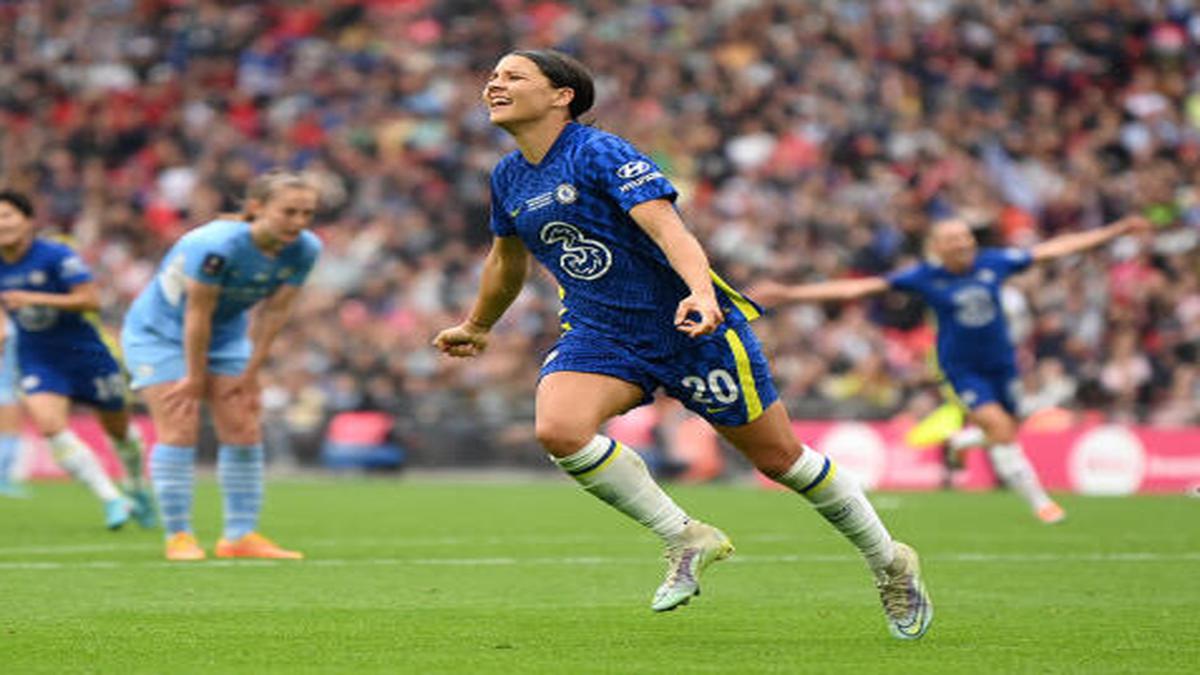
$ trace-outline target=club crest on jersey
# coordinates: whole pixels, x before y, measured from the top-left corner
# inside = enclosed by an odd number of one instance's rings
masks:
[[[28,279],[29,285],[39,286],[45,284],[47,280],[45,272],[41,270],[34,270],[29,273]]]
[[[559,203],[564,205],[574,203],[578,197],[578,191],[571,183],[562,183],[555,189],[554,196]]]
[[[559,258],[559,265],[564,272],[574,278],[588,281],[600,278],[610,269],[612,262],[612,253],[602,242],[587,238],[576,225],[560,221],[550,221],[542,227],[539,236],[542,241],[549,245],[561,245],[563,253]]]
[[[976,278],[983,283],[989,284],[995,282],[995,273],[989,269],[982,269],[976,274]]]

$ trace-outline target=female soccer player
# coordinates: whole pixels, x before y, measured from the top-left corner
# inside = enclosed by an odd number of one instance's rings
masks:
[[[1031,264],[1085,251],[1132,232],[1148,230],[1149,222],[1136,215],[1096,230],[1059,236],[1028,249],[978,249],[969,227],[962,220],[950,219],[933,223],[928,242],[932,259],[884,277],[859,278],[791,286],[768,281],[754,287],[755,296],[768,306],[797,302],[849,301],[894,289],[919,294],[932,308],[937,318],[937,356],[943,375],[960,402],[969,410],[969,419],[983,430],[993,468],[1003,482],[1027,500],[1037,517],[1048,525],[1065,519],[1065,511],[1047,495],[1017,440],[1017,378],[1016,356],[1001,305],[1000,290],[1005,279],[1028,268]]]
[[[99,291],[88,267],[69,246],[35,236],[32,203],[24,194],[0,190],[0,302],[16,326],[17,366],[27,409],[37,429],[46,438],[56,461],[72,476],[89,487],[103,503],[106,527],[118,530],[132,516],[147,528],[154,525],[154,512],[148,496],[141,488],[142,439],[129,419],[124,372],[100,332],[94,312],[100,308]],[[92,451],[67,425],[72,400],[91,405],[124,464],[129,482],[129,497],[124,495],[105,473]]]
[[[123,328],[122,341],[132,375],[132,387],[143,394],[159,434],[150,458],[151,477],[166,529],[167,560],[200,560],[206,556],[192,532],[191,519],[195,448],[198,434],[200,402],[209,404],[219,442],[218,477],[224,499],[224,532],[214,551],[217,557],[300,559],[303,554],[283,549],[256,532],[263,494],[263,449],[261,444],[259,371],[321,249],[319,239],[308,230],[318,204],[317,188],[300,175],[276,171],[257,178],[249,187],[243,214],[215,220],[184,235],[167,253],[156,275],[131,306]],[[262,301],[251,325],[247,310]]]
[[[594,102],[592,77],[579,62],[555,51],[514,51],[499,60],[482,93],[492,122],[510,134],[519,146],[493,170],[491,227],[495,235],[476,300],[465,321],[436,335],[434,345],[451,356],[472,357],[486,349],[489,331],[522,289],[530,253],[554,274],[563,294],[562,336],[543,361],[536,397],[536,437],[556,463],[590,492],[659,535],[667,546],[668,574],[651,601],[653,611],[673,610],[699,593],[699,577],[708,565],[734,552],[728,537],[716,528],[691,518],[655,484],[638,455],[597,432],[607,419],[648,401],[658,386],[703,417],[765,473],[804,496],[861,551],[875,575],[891,632],[902,640],[921,637],[932,619],[932,607],[921,583],[916,552],[892,539],[856,483],[824,457],[798,443],[776,394],[767,365],[748,323],[758,315],[757,307],[710,271],[706,255],[672,206],[677,192],[653,162],[623,139],[575,122]]]

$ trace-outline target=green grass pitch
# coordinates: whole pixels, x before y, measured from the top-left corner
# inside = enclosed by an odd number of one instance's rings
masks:
[[[114,534],[102,530],[98,505],[76,484],[38,485],[32,500],[0,500],[0,673],[504,672],[508,673],[1015,672],[1198,672],[1200,658],[1200,500],[1177,496],[1112,499],[1064,497],[1071,520],[1059,527],[1042,526],[1009,494],[884,494],[873,497],[896,536],[917,546],[937,612],[931,632],[919,643],[899,643],[888,636],[867,571],[848,546],[795,496],[748,487],[713,486],[670,489],[686,509],[728,531],[739,550],[733,560],[711,567],[701,597],[677,611],[656,616],[647,605],[663,571],[659,547],[651,536],[566,481],[517,484],[345,480],[271,483],[263,532],[309,555],[305,562],[214,561],[169,564],[161,559],[160,534],[131,528]],[[197,533],[209,552],[218,533],[219,504],[214,484],[202,482],[197,499]]]

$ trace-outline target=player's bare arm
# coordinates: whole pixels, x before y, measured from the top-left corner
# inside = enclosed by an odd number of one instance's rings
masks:
[[[517,297],[524,285],[529,266],[529,252],[517,236],[494,237],[492,247],[484,263],[477,298],[466,319],[458,325],[441,331],[433,340],[433,345],[446,354],[457,357],[472,357],[481,353],[487,348],[487,334]]]
[[[11,290],[0,293],[0,298],[7,309],[13,310],[28,306],[40,306],[51,307],[65,311],[76,312],[98,311],[100,307],[100,295],[97,283],[89,281],[73,285],[68,293],[49,293],[21,290]]]
[[[855,300],[885,292],[890,288],[888,281],[882,277],[870,277],[859,279],[843,279],[809,284],[789,285],[771,281],[760,282],[748,290],[748,295],[763,306],[772,307],[796,303],[842,302]]]
[[[1105,227],[1089,231],[1064,235],[1056,237],[1033,247],[1031,252],[1034,260],[1039,262],[1082,252],[1104,244],[1124,235],[1150,231],[1151,223],[1142,216],[1135,215],[1124,218]]]
[[[689,288],[691,294],[682,300],[677,307],[674,321],[679,330],[692,337],[712,333],[723,320],[723,315],[717,302],[710,275],[708,259],[700,244],[686,227],[672,204],[666,199],[656,199],[634,206],[629,212],[634,221],[646,232],[665,254],[671,266]]]

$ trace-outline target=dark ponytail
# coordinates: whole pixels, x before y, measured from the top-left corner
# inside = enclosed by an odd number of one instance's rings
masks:
[[[595,91],[593,78],[589,70],[578,60],[559,51],[547,49],[517,50],[510,54],[520,56],[534,62],[542,73],[549,79],[553,86],[569,88],[575,92],[568,108],[571,119],[575,120],[592,108],[595,98]]]

